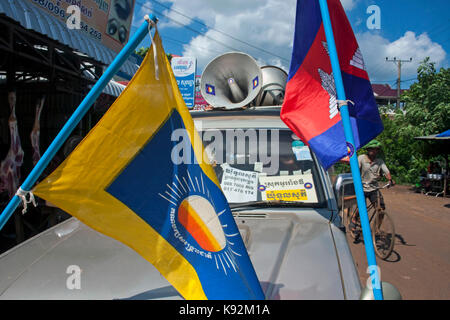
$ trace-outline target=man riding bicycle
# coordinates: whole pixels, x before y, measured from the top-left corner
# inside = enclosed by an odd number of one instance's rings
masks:
[[[381,148],[381,143],[374,139],[368,143],[365,147],[368,153],[358,156],[358,160],[365,197],[369,199],[370,203],[375,205],[377,202],[378,195],[380,195],[380,205],[383,210],[385,209],[385,203],[380,191],[378,193],[378,181],[381,177],[382,173],[388,179],[390,184],[394,186],[395,182],[392,179],[390,172],[382,159],[377,157],[378,154]],[[354,231],[356,227],[356,216],[354,216],[354,220],[351,221],[350,227],[351,231]]]

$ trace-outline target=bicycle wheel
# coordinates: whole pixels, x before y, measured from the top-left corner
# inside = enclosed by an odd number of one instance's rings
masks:
[[[355,240],[359,237],[361,229],[360,225],[358,208],[356,205],[349,208],[347,215],[347,227],[346,225],[349,235]],[[352,230],[351,222],[356,219],[356,221],[355,228]]]
[[[395,229],[393,221],[386,211],[380,211],[374,218],[371,223],[371,228],[374,248],[377,256],[384,260],[388,258],[391,254],[393,250],[395,242]]]

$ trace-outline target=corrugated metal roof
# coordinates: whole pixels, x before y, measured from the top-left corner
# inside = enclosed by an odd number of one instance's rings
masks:
[[[110,80],[102,92],[109,95],[116,97],[118,97],[125,88],[127,86],[113,80]],[[83,74],[86,78],[95,79],[93,75],[92,75],[88,72],[84,71]],[[91,88],[92,86],[88,87]]]
[[[68,29],[65,23],[29,2],[24,0],[0,0],[0,14],[4,14],[10,18],[16,21],[22,26],[27,29],[33,30],[70,47],[76,51],[86,54],[90,57],[98,61],[109,65],[113,60],[117,53],[98,42],[88,37],[78,30],[74,30]],[[120,70],[131,78],[139,67],[136,63],[133,63],[133,59],[128,59],[124,64]]]
[[[123,85],[115,81],[111,80],[102,92],[113,96],[118,97],[125,88],[126,86]]]

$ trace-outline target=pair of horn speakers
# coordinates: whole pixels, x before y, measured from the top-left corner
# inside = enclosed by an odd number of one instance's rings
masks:
[[[242,108],[249,105],[260,106],[280,105],[283,101],[287,76],[286,72],[279,68],[274,66],[265,66],[261,68],[252,57],[244,53],[238,52],[230,52],[217,57],[210,62],[206,67],[202,75],[200,83],[201,87],[201,92],[204,98],[212,107],[217,108],[233,109]]]

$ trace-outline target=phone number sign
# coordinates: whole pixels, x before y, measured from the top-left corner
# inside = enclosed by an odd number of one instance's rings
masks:
[[[121,50],[128,40],[134,8],[135,0],[27,0],[67,24],[68,19],[76,22],[76,29],[80,32],[84,33],[92,39],[101,43],[116,52]],[[68,10],[69,6],[75,6],[77,10]]]

